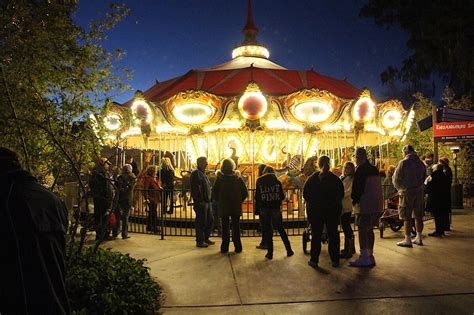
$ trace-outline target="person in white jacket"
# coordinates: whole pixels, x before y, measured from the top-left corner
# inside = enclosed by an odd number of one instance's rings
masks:
[[[344,234],[344,248],[341,252],[341,258],[351,258],[355,253],[354,236],[353,231],[351,225],[351,219],[353,210],[352,199],[351,197],[353,180],[354,179],[355,167],[354,163],[350,162],[345,162],[343,169],[343,174],[341,178],[344,188],[344,197],[342,201],[343,212],[341,218],[341,224]]]
[[[393,176],[393,183],[399,194],[400,199],[399,210],[399,218],[404,221],[405,233],[405,239],[396,245],[403,247],[412,247],[412,243],[421,246],[423,245],[422,237],[424,206],[424,182],[426,175],[426,168],[424,164],[416,153],[411,145],[408,145],[403,148],[405,158],[398,163]],[[416,232],[416,237],[412,242],[411,237],[412,218],[415,218]]]

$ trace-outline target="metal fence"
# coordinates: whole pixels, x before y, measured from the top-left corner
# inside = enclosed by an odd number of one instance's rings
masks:
[[[136,189],[134,193],[135,197],[134,209],[131,211],[129,221],[129,231],[139,233],[150,233],[159,234],[163,236],[195,236],[195,214],[193,210],[193,201],[190,195],[190,190],[163,190],[161,197],[161,202],[157,204],[156,217],[155,219],[154,204],[146,202],[147,191],[142,189]],[[286,198],[282,205],[283,223],[288,235],[301,235],[306,227],[307,223],[306,212],[302,196],[302,191],[299,189],[285,189]],[[259,216],[254,214],[253,202],[254,198],[255,190],[249,188],[249,196],[244,202],[242,206],[242,216],[240,221],[241,235],[245,237],[248,236],[260,236],[260,229]],[[220,236],[220,226],[216,210],[213,204],[214,222],[213,236]],[[153,222],[156,222],[156,226],[153,226]]]

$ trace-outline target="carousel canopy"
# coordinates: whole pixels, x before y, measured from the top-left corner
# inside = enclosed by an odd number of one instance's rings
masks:
[[[363,145],[377,145],[402,140],[411,126],[414,116],[413,109],[406,111],[398,100],[379,102],[373,100],[368,89],[358,89],[346,81],[323,75],[312,70],[289,70],[269,60],[270,53],[256,38],[258,30],[253,20],[250,0],[247,21],[243,29],[244,41],[232,51],[232,59],[226,63],[204,69],[192,70],[181,76],[156,84],[144,92],[137,91],[134,98],[123,104],[111,104],[103,119],[110,144],[119,144],[128,147],[162,150],[173,152],[184,150],[190,159],[198,155],[207,155],[213,162],[232,155],[238,155],[248,162],[266,162],[283,158],[288,154],[309,157],[323,150],[338,149]]]

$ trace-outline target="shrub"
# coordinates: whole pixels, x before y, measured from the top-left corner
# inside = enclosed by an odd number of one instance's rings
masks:
[[[75,313],[86,314],[154,314],[158,312],[160,305],[160,297],[161,291],[160,286],[150,277],[149,268],[144,266],[144,260],[138,260],[131,257],[127,254],[123,254],[100,248],[94,253],[93,248],[86,247],[79,254],[75,250],[73,256],[67,258],[66,285],[72,309]]]

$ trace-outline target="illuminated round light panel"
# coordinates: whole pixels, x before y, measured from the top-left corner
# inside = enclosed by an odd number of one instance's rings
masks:
[[[389,110],[383,114],[382,119],[382,123],[385,128],[390,129],[397,127],[400,124],[402,117],[401,113],[397,110],[393,109]]]
[[[361,122],[366,121],[368,121],[373,117],[375,109],[375,105],[373,101],[368,97],[361,97],[356,103],[353,109],[352,115],[353,115],[355,121]]]
[[[110,113],[105,117],[104,122],[105,127],[110,131],[115,131],[121,128],[121,117],[119,114],[115,113]]]
[[[319,101],[307,101],[296,105],[292,107],[292,111],[296,118],[302,121],[313,123],[316,123],[324,121],[332,114],[334,110],[332,106],[328,103]]]
[[[173,108],[172,112],[176,119],[183,123],[188,124],[199,124],[208,121],[212,117],[214,113],[214,109],[210,106],[204,104],[198,103],[190,103],[178,105]]]
[[[132,105],[131,109],[132,113],[135,123],[136,123],[143,126],[144,125],[148,125],[151,123],[152,117],[152,111],[149,105],[143,100],[135,100]]]
[[[243,117],[250,120],[255,120],[260,118],[266,113],[268,105],[266,99],[261,92],[257,92],[253,91],[254,92],[246,92],[240,99],[238,105],[240,111]]]

